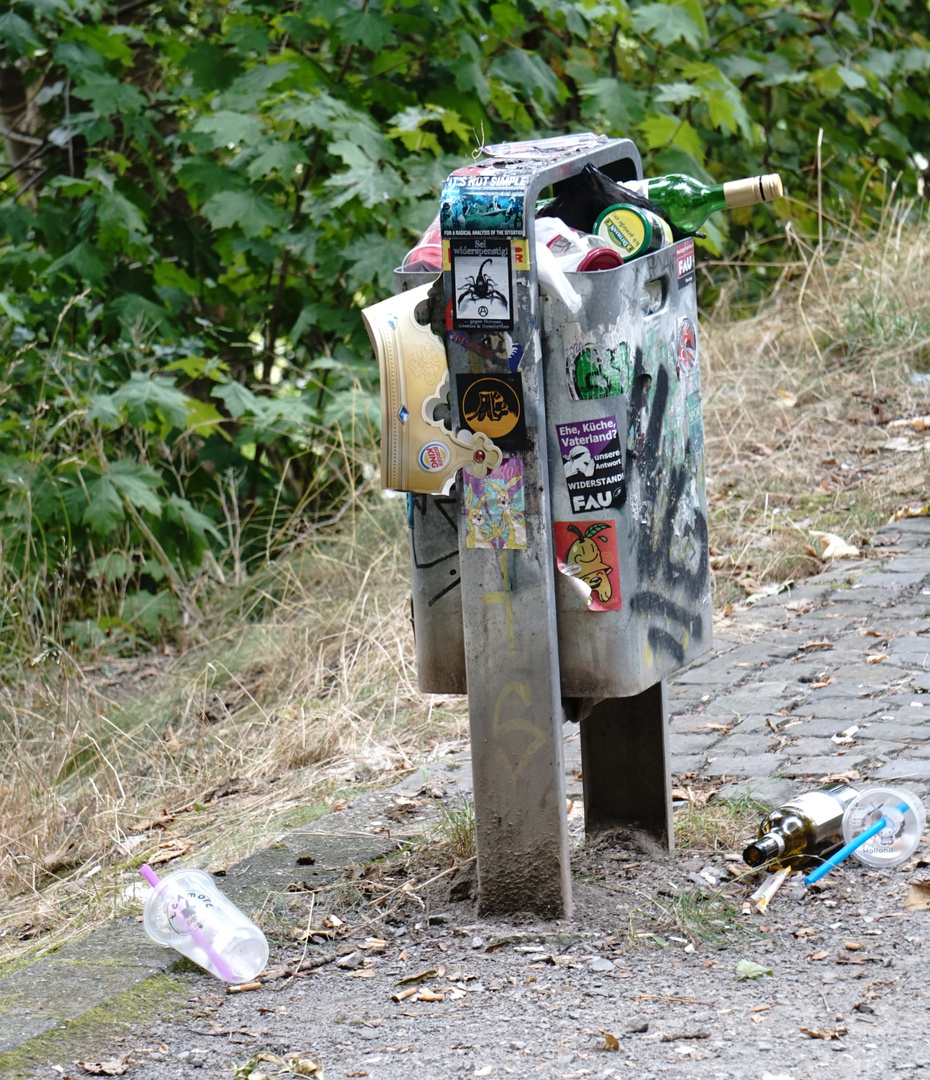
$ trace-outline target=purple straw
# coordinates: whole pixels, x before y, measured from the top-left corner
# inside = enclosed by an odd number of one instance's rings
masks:
[[[182,926],[197,946],[208,956],[215,968],[215,973],[225,981],[238,984],[241,980],[232,971],[225,959],[215,950],[211,941],[201,928],[187,921],[182,913],[178,910],[177,917]],[[140,873],[149,884],[154,888],[160,884],[160,879],[148,864],[140,866]]]

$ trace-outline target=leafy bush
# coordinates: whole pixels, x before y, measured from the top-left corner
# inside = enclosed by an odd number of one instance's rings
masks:
[[[328,0],[114,3],[109,0],[12,0],[0,18],[0,100],[8,163],[0,174],[0,338],[2,350],[0,556],[7,578],[0,636],[17,633],[24,617],[39,639],[155,636],[193,617],[200,575],[237,576],[327,519],[369,482],[378,422],[376,369],[358,312],[392,290],[392,270],[433,215],[442,180],[480,144],[586,128],[635,139],[648,172],[685,171],[710,180],[778,170],[792,198],[776,210],[802,235],[847,220],[880,221],[892,184],[913,197],[930,107],[930,63],[924,2],[702,4],[698,1],[594,4],[586,0]],[[706,247],[776,256],[771,207],[745,209],[708,224]],[[775,273],[752,278],[764,292]]]

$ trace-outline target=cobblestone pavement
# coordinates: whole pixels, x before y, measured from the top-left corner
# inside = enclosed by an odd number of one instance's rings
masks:
[[[716,620],[714,649],[668,681],[672,773],[675,780],[703,778],[722,785],[725,794],[749,793],[772,805],[838,774],[854,774],[856,783],[901,784],[927,800],[930,777],[930,517],[916,517],[889,524],[876,535],[870,558],[838,562],[820,575]],[[130,992],[173,970],[175,954],[151,943],[131,916],[0,981],[0,1075],[34,1075],[14,1071],[17,1049],[40,1046],[57,1030],[76,1026],[88,1015],[120,1015]],[[232,867],[222,889],[241,906],[267,894],[284,875],[293,875],[294,855],[312,840],[318,866],[306,875],[320,883],[342,872],[337,868],[382,855],[384,841],[367,828],[382,801],[406,789],[401,784],[394,793],[373,793],[342,814],[333,815]],[[451,792],[470,789],[466,747],[463,752],[429,770]],[[577,775],[577,727],[565,725],[567,794],[580,802],[582,791]],[[345,851],[345,836],[356,836],[352,852]]]

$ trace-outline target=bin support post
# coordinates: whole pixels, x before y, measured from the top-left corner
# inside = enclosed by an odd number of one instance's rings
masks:
[[[590,835],[621,826],[635,826],[652,835],[673,853],[674,849],[666,712],[667,700],[665,679],[635,696],[602,700],[595,705],[589,715],[581,720],[581,751],[586,833]]]
[[[562,716],[547,501],[539,496],[545,491],[546,457],[540,457],[540,443],[534,438],[522,459],[527,493],[527,549],[480,550],[466,547],[463,529],[460,533],[461,578],[478,862],[478,909],[481,914],[535,913],[551,918],[570,918],[572,911],[570,868],[563,761]],[[545,416],[537,370],[529,369],[523,391],[534,415]]]

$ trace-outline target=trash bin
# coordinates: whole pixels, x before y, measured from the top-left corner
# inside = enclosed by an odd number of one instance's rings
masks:
[[[521,359],[521,335],[539,334],[546,417],[545,428],[556,579],[556,616],[561,687],[564,698],[604,699],[637,695],[711,648],[712,638],[694,248],[689,238],[613,269],[568,274],[583,303],[576,313],[552,293],[542,292],[541,326],[521,327],[517,311],[520,288],[536,286],[533,219],[518,224],[528,242],[503,243],[495,230],[503,226],[514,235],[512,181],[494,175],[494,160],[519,161],[539,174],[525,182],[524,193],[537,194],[539,175],[557,188],[590,163],[618,182],[642,178],[640,157],[632,141],[590,135],[490,148],[488,161],[454,172],[443,194],[446,225],[478,194],[487,200],[490,240],[479,235],[444,237],[446,278],[457,259],[459,270],[446,287],[444,322],[447,349],[479,349],[499,370],[489,383],[487,374],[453,387],[453,401],[473,392],[476,410],[492,418],[498,397],[505,404]],[[435,693],[465,693],[467,687],[459,571],[458,530],[468,530],[467,544],[520,547],[520,511],[510,504],[508,439],[503,436],[504,464],[479,484],[460,472],[450,496],[408,495],[413,613],[420,690]],[[395,287],[398,293],[435,279],[436,275],[396,272]],[[481,527],[490,515],[498,522],[494,539]]]

